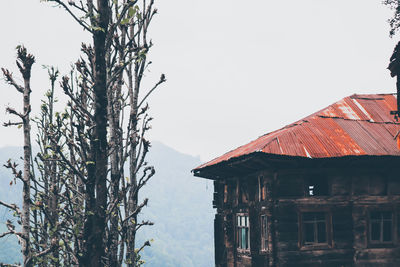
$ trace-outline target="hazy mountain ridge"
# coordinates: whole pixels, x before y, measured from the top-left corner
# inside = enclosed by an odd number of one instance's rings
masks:
[[[150,150],[148,160],[149,164],[155,166],[156,173],[141,193],[140,198],[149,197],[149,206],[145,208],[139,220],[152,220],[156,225],[144,228],[138,234],[138,243],[153,239],[152,246],[146,249],[142,254],[143,259],[147,262],[146,266],[191,266],[202,267],[212,266],[214,261],[213,246],[213,222],[214,212],[212,208],[212,182],[193,177],[190,171],[201,163],[199,158],[177,152],[173,149],[158,142],[154,142]],[[0,167],[0,199],[10,202],[20,203],[20,193],[21,188],[20,184],[10,186],[12,176],[6,168]],[[14,237],[0,239],[0,262],[12,263],[20,260],[19,245]],[[22,148],[8,147],[0,149],[0,164],[2,165],[10,158],[16,160],[22,155]],[[5,220],[13,216],[0,206],[0,233],[5,230]]]
[[[213,187],[211,182],[204,179],[196,178],[190,173],[191,169],[201,164],[200,159],[180,153],[158,142],[154,142],[149,157],[149,162],[154,164],[157,173],[149,182],[148,186],[142,191],[141,198],[149,197],[149,206],[144,211],[141,218],[153,220],[155,225],[144,229],[139,235],[139,240],[153,238],[152,248],[146,249],[143,255],[149,266],[191,266],[202,267],[213,266],[214,262],[213,243],[213,224],[214,212],[212,208],[212,199]]]

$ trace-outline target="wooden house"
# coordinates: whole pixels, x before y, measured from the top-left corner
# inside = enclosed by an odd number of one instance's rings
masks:
[[[219,267],[257,266],[311,267],[317,266],[332,267],[345,267],[352,266],[375,267],[400,266],[400,153],[398,140],[400,125],[390,113],[397,108],[395,95],[391,94],[353,95],[305,118],[276,131],[266,134],[251,142],[198,167],[192,171],[196,176],[214,180],[215,236],[215,264]]]

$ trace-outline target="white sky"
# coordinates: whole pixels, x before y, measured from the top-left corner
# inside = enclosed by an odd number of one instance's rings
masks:
[[[261,135],[295,121],[353,93],[380,93],[395,92],[395,82],[386,69],[390,56],[398,38],[389,39],[387,21],[393,12],[381,4],[382,0],[288,0],[284,1],[260,0],[241,1],[235,0],[155,0],[160,13],[153,22],[151,34],[155,46],[151,52],[152,68],[147,77],[155,82],[163,71],[169,80],[150,99],[151,114],[154,118],[151,137],[187,154],[198,155],[205,161],[224,153]],[[80,43],[89,37],[64,11],[35,0],[2,0],[0,4],[0,66],[10,68],[17,74],[14,62],[16,45],[23,44],[36,55],[37,61],[33,74],[34,108],[38,109],[41,96],[48,87],[46,73],[40,65],[56,65],[64,73],[68,72],[68,67],[78,57]],[[4,111],[7,104],[21,103],[21,97],[0,80],[0,122],[10,119]],[[0,146],[21,144],[22,131],[0,128]]]

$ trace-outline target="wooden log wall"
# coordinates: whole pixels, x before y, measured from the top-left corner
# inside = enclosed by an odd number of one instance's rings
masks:
[[[357,171],[353,169],[338,169],[316,168],[311,171],[307,171],[299,169],[287,171],[279,170],[274,172],[264,171],[241,177],[232,177],[215,182],[214,204],[217,209],[215,220],[215,258],[217,267],[235,267],[248,266],[265,267],[270,266],[281,267],[370,267],[374,266],[391,267],[400,267],[400,176],[390,169]],[[301,213],[320,211],[327,215],[327,244],[314,246],[304,245],[301,240]],[[393,220],[393,241],[388,244],[371,244],[368,237],[369,233],[369,212],[382,209],[392,211],[395,216]],[[237,249],[236,238],[237,214],[245,214],[249,216],[250,224],[250,250],[244,250]],[[307,196],[307,185],[310,177],[318,177],[327,181],[328,194],[320,196]],[[268,247],[266,251],[261,251],[261,214],[268,215]],[[260,198],[264,195],[265,199]]]

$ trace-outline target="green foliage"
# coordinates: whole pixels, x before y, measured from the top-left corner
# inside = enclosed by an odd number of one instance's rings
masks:
[[[94,26],[90,26],[90,28],[94,31],[100,31],[105,32],[105,29],[100,27]]]
[[[128,24],[135,16],[136,14],[136,18],[139,20],[141,19],[141,15],[139,9],[140,8],[136,5],[134,6],[129,8],[126,18],[125,18],[121,20],[121,24],[124,25]]]

